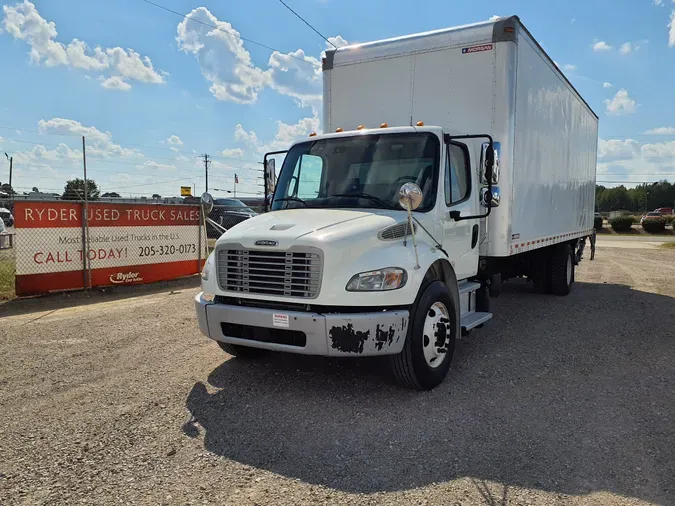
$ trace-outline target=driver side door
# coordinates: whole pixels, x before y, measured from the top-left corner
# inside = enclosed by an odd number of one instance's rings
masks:
[[[479,224],[477,219],[456,221],[450,217],[450,211],[458,211],[463,216],[473,215],[475,210],[475,198],[471,178],[472,173],[469,152],[465,144],[450,142],[445,145],[443,180],[445,206],[442,219],[443,237],[443,247],[447,251],[456,274],[458,281],[477,275],[479,247],[478,249]]]

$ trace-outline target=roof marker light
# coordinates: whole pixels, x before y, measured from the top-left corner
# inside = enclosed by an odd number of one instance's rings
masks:
[[[365,125],[362,124],[358,126],[357,129],[357,130],[361,130],[365,129]]]
[[[418,121],[416,124],[416,126],[420,127],[424,126],[424,122],[422,121]]]
[[[309,137],[312,137],[317,136],[317,133],[315,132],[313,132],[309,134]]]
[[[335,132],[339,133],[344,131],[343,128],[339,127],[337,128],[336,128]]]
[[[385,122],[383,122],[382,124],[381,122],[380,128],[387,128],[388,126],[389,125]]]

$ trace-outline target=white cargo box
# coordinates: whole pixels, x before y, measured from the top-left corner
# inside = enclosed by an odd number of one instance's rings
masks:
[[[598,117],[516,17],[346,47],[328,51],[324,60],[324,131],[331,132],[338,128],[353,129],[360,124],[373,127],[385,121],[391,126],[413,125],[420,120],[427,126],[439,126],[452,133],[491,134],[498,145],[501,203],[485,221],[480,253],[484,256],[503,257],[590,234],[593,228],[596,170]],[[479,172],[481,141],[470,142],[473,167]]]

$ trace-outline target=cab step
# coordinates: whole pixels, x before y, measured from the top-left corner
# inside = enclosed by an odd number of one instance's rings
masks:
[[[469,312],[462,316],[461,321],[461,326],[463,331],[468,331],[492,319],[493,315],[492,313],[484,312]]]

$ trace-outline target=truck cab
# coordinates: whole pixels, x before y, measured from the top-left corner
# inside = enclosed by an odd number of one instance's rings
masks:
[[[252,355],[260,349],[329,356],[392,356],[393,371],[402,383],[421,390],[435,387],[446,375],[458,334],[486,322],[492,315],[478,306],[485,304],[484,285],[470,280],[478,274],[480,225],[492,202],[485,202],[485,174],[479,165],[482,153],[440,128],[419,123],[415,126],[360,128],[353,131],[316,135],[292,145],[285,157],[269,212],[245,221],[223,234],[207,261],[202,276],[202,290],[215,298],[196,297],[201,330],[233,355]]]

